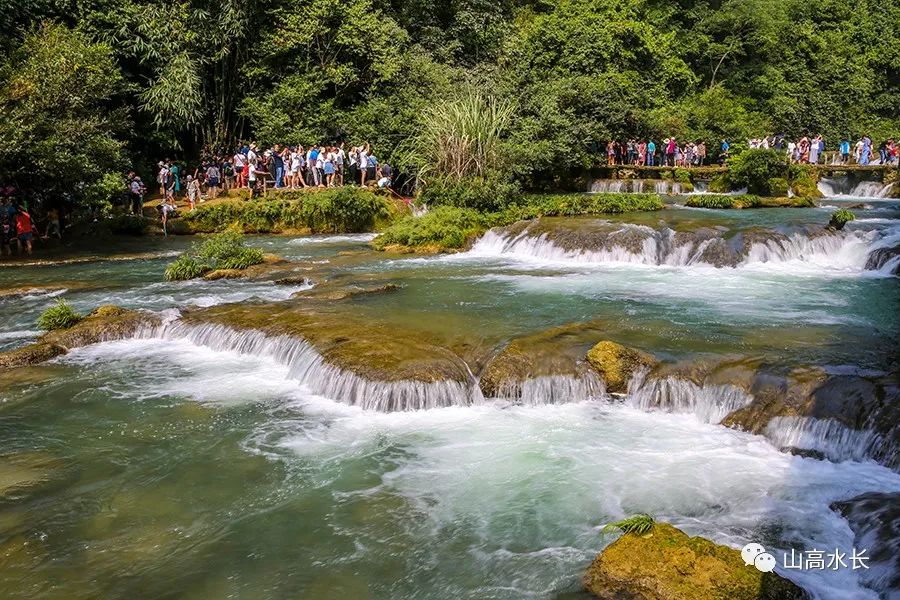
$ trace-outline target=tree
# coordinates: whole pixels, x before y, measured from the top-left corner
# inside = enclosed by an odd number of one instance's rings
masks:
[[[81,32],[61,25],[45,23],[29,34],[3,65],[0,74],[0,111],[5,116],[0,122],[0,144],[5,150],[0,156],[0,172],[23,189],[31,191],[39,199],[57,198],[66,193],[77,199],[101,202],[109,200],[105,193],[97,194],[98,184],[108,180],[108,176],[124,169],[122,134],[128,123],[127,110],[110,108],[112,99],[123,91],[123,81],[108,45],[92,42]]]

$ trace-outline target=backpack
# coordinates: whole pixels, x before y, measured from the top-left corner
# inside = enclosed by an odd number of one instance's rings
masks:
[[[315,149],[311,151],[310,156],[310,160],[314,161],[318,159],[319,153],[318,149]]]

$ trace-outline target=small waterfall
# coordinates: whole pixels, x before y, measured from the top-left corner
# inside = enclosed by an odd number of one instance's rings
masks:
[[[659,180],[655,182],[655,192],[660,195],[667,195],[669,192],[669,183],[664,180]]]
[[[191,325],[175,320],[156,329],[143,332],[143,337],[160,337],[170,339],[187,339],[193,343],[221,351],[232,351],[244,354],[269,357],[289,367],[289,376],[307,386],[313,392],[340,402],[370,410],[386,412],[427,409],[451,406],[481,404],[483,400],[480,390],[473,382],[446,381],[428,382],[410,380],[392,381],[371,381],[328,363],[310,344],[299,338],[286,336],[269,336],[262,332],[253,330],[243,331],[216,324]]]
[[[563,375],[541,376],[521,381],[508,381],[503,383],[498,391],[496,398],[527,406],[538,406],[548,404],[561,404],[591,400],[602,399],[606,397],[605,383],[594,371],[587,371],[576,376],[570,375]]]
[[[644,185],[644,180],[632,180],[632,193],[643,193]]]
[[[754,398],[739,387],[728,385],[718,385],[698,386],[693,382],[673,377],[647,380],[647,370],[634,374],[629,384],[625,404],[646,411],[660,410],[669,412],[694,414],[701,422],[717,424],[730,413],[749,404]]]
[[[817,184],[818,189],[824,196],[838,198],[844,197],[849,198],[888,198],[894,185],[893,183],[885,184],[875,181],[864,181],[858,182],[851,190],[850,181],[846,178],[822,178]]]
[[[851,460],[862,460],[879,456],[885,449],[881,447],[882,437],[872,430],[854,430],[833,419],[821,419],[810,417],[785,416],[772,418],[763,433],[774,445],[780,448],[790,447],[821,452],[827,458],[832,461]]]
[[[728,246],[736,241],[717,237],[695,237],[679,244],[675,232],[667,227],[657,231],[645,226],[625,225],[621,229],[608,233],[597,249],[561,248],[545,233],[532,237],[526,229],[513,237],[499,229],[489,230],[467,254],[475,256],[504,256],[526,260],[584,264],[624,263],[657,266],[690,266],[695,265],[747,267],[752,265],[795,263],[825,269],[858,272],[869,270],[890,275],[900,259],[892,255],[880,260],[869,260],[871,254],[883,248],[891,248],[900,242],[900,229],[874,230],[847,229],[841,232],[822,232],[812,235],[797,232],[788,236],[774,235],[771,239],[753,242],[741,252]],[[639,244],[633,239],[635,234],[644,236]]]
[[[626,190],[626,181],[614,179],[600,179],[592,181],[590,192],[595,193],[624,193]]]
[[[681,195],[682,193],[682,184],[679,182],[673,182],[671,188],[671,195]]]

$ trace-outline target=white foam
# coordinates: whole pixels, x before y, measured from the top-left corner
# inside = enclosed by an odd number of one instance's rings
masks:
[[[378,234],[374,233],[363,233],[361,234],[325,235],[319,235],[299,237],[290,240],[288,243],[292,245],[325,245],[355,243],[366,243],[375,239]]]

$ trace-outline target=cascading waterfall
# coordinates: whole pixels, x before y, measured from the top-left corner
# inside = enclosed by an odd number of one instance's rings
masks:
[[[714,244],[727,246],[732,243],[720,237],[698,238],[681,243],[676,242],[676,233],[668,228],[657,230],[645,226],[625,225],[620,229],[609,233],[600,249],[564,249],[557,245],[548,234],[530,235],[527,229],[514,237],[500,230],[490,230],[468,251],[470,256],[506,256],[519,259],[586,264],[625,263],[658,266],[688,266],[699,264],[742,267],[762,263],[774,264],[797,263],[824,269],[862,272],[866,270],[870,253],[900,243],[900,229],[872,230],[849,230],[808,235],[800,232],[752,243],[740,254],[734,249],[725,252],[732,262],[714,263],[708,255]],[[638,252],[633,243],[627,248],[617,242],[617,237],[636,233],[644,236]],[[897,261],[892,259],[886,262],[872,263],[876,267],[870,270],[888,275],[892,273]],[[721,260],[723,253],[712,253]]]
[[[646,411],[660,410],[669,412],[694,414],[700,421],[712,424],[718,424],[730,413],[747,405],[753,400],[752,396],[740,388],[732,385],[716,385],[700,386],[690,381],[673,377],[647,380],[647,370],[636,372],[629,383],[625,404]]]
[[[854,430],[833,419],[821,419],[809,417],[786,416],[773,418],[766,427],[764,434],[778,448],[796,448],[821,452],[827,458],[832,461],[851,460],[860,460],[879,457],[887,449],[881,448],[882,440],[881,436],[871,429]]]
[[[196,344],[220,351],[232,351],[244,354],[269,357],[289,367],[289,376],[310,388],[313,392],[340,402],[370,410],[388,412],[480,404],[483,400],[479,388],[471,382],[445,381],[428,382],[408,380],[394,381],[371,381],[326,362],[313,346],[299,338],[286,336],[269,336],[262,332],[250,330],[243,331],[216,324],[193,325],[174,320],[155,329],[142,332],[144,337],[160,337],[168,339],[186,339]]]
[[[505,400],[526,406],[539,406],[549,404],[561,404],[591,400],[598,400],[607,398],[604,381],[595,372],[585,372],[576,376],[570,375],[563,375],[541,376],[521,381],[509,381],[501,385],[495,399]]]
[[[627,182],[623,180],[605,179],[600,179],[598,180],[594,180],[591,185],[590,192],[595,193],[623,193],[627,191],[626,186]]]
[[[660,180],[655,182],[655,193],[662,195],[667,195],[669,191],[669,183],[664,180]]]
[[[822,178],[817,184],[818,189],[824,196],[838,198],[844,197],[851,198],[888,198],[894,185],[893,183],[884,184],[876,181],[862,181],[857,183],[851,189],[850,184],[848,179],[829,178]]]

